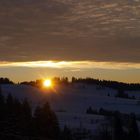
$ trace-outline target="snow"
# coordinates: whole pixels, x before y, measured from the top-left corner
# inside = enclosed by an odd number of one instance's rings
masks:
[[[131,96],[135,95],[134,96],[138,99],[135,99],[137,100],[116,98],[115,96],[117,92],[118,91],[108,88],[99,88],[98,86],[94,85],[83,85],[85,86],[78,85],[63,87],[56,87],[54,90],[40,89],[31,86],[23,85],[1,85],[3,95],[6,96],[10,93],[15,97],[21,100],[25,98],[29,100],[33,107],[43,104],[46,100],[49,102],[52,108],[56,113],[58,117],[61,128],[62,128],[66,125],[70,127],[71,128],[80,128],[81,126],[92,131],[98,127],[98,125],[104,121],[104,117],[103,116],[95,115],[90,115],[86,114],[86,110],[91,106],[94,109],[98,110],[102,108],[109,110],[117,110],[123,113],[132,113],[132,112],[138,115],[140,115],[140,109],[139,111],[140,106],[138,103],[140,96],[140,91],[125,91]],[[110,94],[110,96],[107,95]]]

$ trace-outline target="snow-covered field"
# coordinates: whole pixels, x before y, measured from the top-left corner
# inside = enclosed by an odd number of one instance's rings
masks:
[[[125,91],[131,96],[135,95],[136,99],[137,100],[116,98],[115,95],[118,92],[114,90],[109,88],[100,88],[96,85],[88,86],[75,85],[66,87],[57,87],[53,90],[42,89],[38,89],[34,87],[23,85],[2,85],[2,91],[3,95],[7,96],[10,93],[17,98],[23,100],[21,99],[27,98],[31,103],[33,107],[43,104],[46,100],[49,102],[52,108],[56,113],[58,117],[60,125],[62,128],[66,125],[70,127],[71,128],[78,128],[82,127],[87,129],[92,130],[95,128],[97,128],[98,124],[104,121],[104,117],[103,116],[95,115],[90,115],[86,114],[86,110],[90,105],[93,109],[97,109],[103,108],[109,110],[117,110],[124,113],[129,113],[133,112],[138,115],[139,113],[140,115],[140,106],[138,103],[140,96],[140,91]],[[107,95],[109,94],[110,96]]]

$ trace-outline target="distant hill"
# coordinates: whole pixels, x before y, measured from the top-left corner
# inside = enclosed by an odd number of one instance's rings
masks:
[[[95,79],[91,78],[86,78],[84,79],[80,78],[78,79],[73,77],[72,79],[72,83],[79,83],[92,84],[101,85],[99,86],[107,87],[115,89],[130,90],[140,90],[140,83],[126,83],[114,81],[104,80]]]
[[[125,83],[116,81],[102,80],[91,78],[78,78],[72,77],[72,79],[70,82],[69,79],[67,77],[59,78],[60,77],[56,77],[52,79],[54,80],[53,81],[57,83],[57,84],[61,84],[65,85],[66,84],[70,84],[79,83],[89,85],[97,85],[103,87],[107,87],[112,88],[118,90],[131,90],[129,91],[136,90],[140,90],[140,83]],[[37,87],[40,87],[42,83],[42,80],[37,80],[35,81],[25,81],[20,83],[20,84],[29,85]],[[0,78],[0,84],[13,84],[15,83],[8,78]]]

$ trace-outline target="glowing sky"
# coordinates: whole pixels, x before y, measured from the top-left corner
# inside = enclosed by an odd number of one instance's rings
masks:
[[[140,15],[140,0],[71,0],[0,0],[0,76],[8,76],[17,81],[20,80],[30,79],[34,79],[40,75],[59,76],[84,76],[82,77],[91,76],[97,78],[102,78],[130,82],[140,82]],[[20,76],[21,72],[26,74],[24,76]]]

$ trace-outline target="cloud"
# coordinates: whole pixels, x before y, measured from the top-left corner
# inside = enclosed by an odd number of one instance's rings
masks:
[[[75,71],[79,70],[88,69],[97,69],[95,68],[104,69],[110,69],[119,70],[136,69],[140,69],[140,64],[134,63],[124,63],[108,62],[104,62],[88,61],[39,61],[23,62],[6,62],[2,61],[4,62],[0,62],[0,66],[1,68],[4,67],[2,68],[9,67],[21,67],[38,68],[46,68],[63,69],[71,69]]]
[[[22,61],[45,60],[64,60],[68,61],[75,60],[90,60],[116,62],[122,62],[131,63],[129,62],[140,63],[140,27],[140,23],[139,19],[140,15],[140,1],[136,0],[112,0],[108,1],[90,0],[32,0],[1,0],[0,3],[0,59],[2,61]]]

